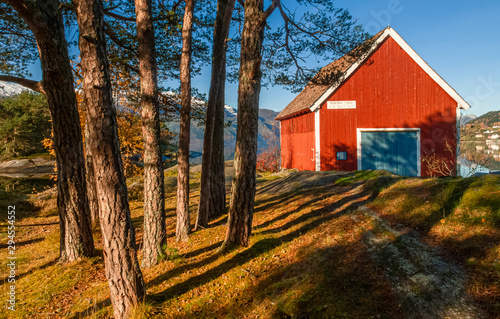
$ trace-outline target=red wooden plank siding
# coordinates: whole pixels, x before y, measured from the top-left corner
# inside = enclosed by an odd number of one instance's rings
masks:
[[[308,113],[301,116],[281,121],[281,166],[288,169],[295,168],[302,170],[314,170],[315,166],[314,153],[315,144],[314,125],[314,113]]]
[[[357,141],[356,128],[421,128],[421,156],[432,153],[454,161],[454,155],[445,150],[445,139],[451,141],[452,149],[456,148],[455,134],[456,130],[456,112],[457,102],[451,97],[426,73],[407,54],[392,38],[388,38],[373,54],[328,100],[333,101],[356,100],[356,109],[346,109],[328,110],[325,102],[320,109],[320,132],[321,170],[357,170]],[[290,135],[283,134],[283,128],[288,126],[284,123],[292,120],[296,122],[311,121],[311,127],[314,131],[314,116],[306,113],[307,121],[301,116],[290,120],[282,121],[282,138],[284,143],[292,139]],[[336,151],[347,151],[348,157],[347,161],[336,161]],[[286,144],[283,159],[290,160]],[[422,162],[422,175],[427,176],[427,169]],[[311,134],[310,142],[314,148],[314,136]],[[309,165],[310,169],[314,169],[314,165]]]

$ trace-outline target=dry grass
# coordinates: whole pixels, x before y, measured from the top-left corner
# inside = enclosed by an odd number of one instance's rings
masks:
[[[500,317],[500,176],[491,175],[466,179],[460,178],[420,179],[405,179],[386,189],[370,206],[378,211],[380,215],[390,220],[394,223],[401,223],[413,228],[419,232],[427,243],[440,247],[450,255],[452,259],[465,267],[469,277],[467,289],[472,296],[491,316],[496,318]]]
[[[372,206],[394,220],[427,230],[425,235],[437,245],[448,245],[450,236],[457,231],[463,240],[475,234],[497,234],[498,227],[487,222],[475,223],[478,229],[465,228],[459,218],[452,223],[451,214],[446,216],[444,225],[440,221],[428,229],[421,225],[426,220],[425,212],[437,198],[433,187],[441,187],[441,180],[403,180],[391,186],[397,179],[379,179],[379,174],[359,175],[326,185],[284,193],[258,193],[256,200],[251,246],[234,249],[224,254],[218,252],[226,231],[225,216],[211,222],[210,227],[192,234],[188,243],[175,243],[175,189],[170,186],[166,195],[168,244],[168,258],[155,267],[143,270],[147,286],[147,300],[134,311],[133,318],[284,318],[292,317],[329,318],[402,318],[403,314],[391,290],[390,283],[371,260],[362,242],[365,229],[362,223],[356,223],[349,215],[361,205],[368,204],[383,190]],[[25,216],[18,221],[17,253],[20,259],[16,286],[17,310],[14,314],[2,312],[0,317],[39,318],[109,318],[112,312],[109,302],[109,293],[99,249],[96,257],[65,265],[54,263],[58,253],[58,229],[55,203],[52,199],[33,203],[18,211]],[[130,206],[139,246],[142,238],[142,201],[132,200]],[[498,242],[485,250],[484,258],[477,255],[477,263],[464,260],[474,271],[496,252],[498,257]],[[494,289],[493,284],[486,285],[472,277],[470,289],[476,299],[481,300],[480,294],[471,290],[478,289],[485,295],[485,289]],[[192,180],[191,212],[195,212],[198,199],[198,180]],[[414,200],[421,204],[415,206],[415,216],[398,207],[411,207]],[[408,196],[409,189],[422,189],[428,193],[418,196]],[[478,204],[474,215],[488,216]],[[100,249],[99,229],[95,229],[96,243]],[[500,296],[499,291],[490,291],[487,298]],[[453,232],[439,228],[456,224]],[[6,260],[6,249],[1,249],[0,260]],[[280,182],[275,176],[269,176],[269,183]],[[8,283],[2,282],[1,290],[6,291]],[[453,211],[460,209],[468,214],[464,207],[458,205]],[[5,304],[3,292],[0,301]],[[191,217],[193,225],[195,220],[194,213]],[[266,183],[266,175],[260,183]],[[2,231],[6,223],[2,220]]]

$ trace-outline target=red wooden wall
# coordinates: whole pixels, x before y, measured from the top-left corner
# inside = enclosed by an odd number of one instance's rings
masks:
[[[315,126],[313,113],[308,113],[303,115],[281,121],[281,166],[288,169],[295,168],[302,170],[315,170],[315,137],[314,128]]]
[[[357,169],[357,128],[421,128],[421,156],[433,153],[453,161],[455,156],[445,150],[444,140],[448,139],[452,144],[454,150],[456,146],[456,112],[457,102],[450,97],[429,75],[422,70],[392,38],[388,38],[373,54],[328,100],[333,101],[356,100],[356,109],[327,109],[326,104],[322,105],[320,112],[320,130],[321,170],[344,170],[348,171]],[[335,155],[337,151],[347,151],[348,161],[336,161]],[[422,176],[427,176],[427,169],[422,162]],[[306,116],[313,118],[310,114]],[[290,137],[284,138],[288,141]],[[312,136],[311,141],[315,142]]]

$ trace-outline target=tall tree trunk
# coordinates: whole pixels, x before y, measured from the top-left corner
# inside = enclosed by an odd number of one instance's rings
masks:
[[[226,54],[227,46],[226,42],[229,32],[230,23],[235,4],[235,0],[219,0],[214,28],[214,37],[212,63],[211,83],[205,123],[206,123],[204,139],[200,196],[196,229],[200,226],[204,227],[208,226],[209,217],[214,217],[224,213],[225,204],[224,150],[224,103],[226,72]]]
[[[129,210],[127,190],[120,153],[117,131],[116,110],[113,104],[108,62],[105,43],[103,16],[103,6],[101,0],[80,0],[75,3],[80,34],[79,43],[83,76],[83,87],[89,136],[87,141],[92,155],[96,186],[98,192],[100,220],[103,239],[103,246],[106,275],[110,289],[110,297],[112,304],[115,318],[126,318],[130,313],[134,305],[144,298],[145,292],[144,282],[137,258],[135,236]]]
[[[90,212],[91,220],[91,225],[99,224],[99,206],[96,186],[95,181],[95,177],[93,165],[93,161],[90,148],[88,143],[89,135],[88,125],[86,124],[84,131],[85,137],[84,150],[85,148],[85,162],[86,174],[87,192]]]
[[[190,228],[189,201],[189,157],[191,106],[191,76],[190,69],[192,46],[191,48],[193,17],[195,4],[195,0],[185,0],[186,4],[183,22],[182,36],[183,42],[180,67],[181,97],[180,124],[178,155],[177,197],[177,214],[176,237],[176,241],[187,241]]]
[[[220,217],[225,212],[226,200],[225,177],[225,167],[224,144],[224,131],[225,121],[224,117],[225,113],[224,108],[225,103],[224,98],[224,93],[221,93],[222,98],[220,98],[216,105],[216,110],[213,135],[213,149],[212,154],[211,177],[210,176],[211,184],[210,192],[211,191],[209,206],[209,219]]]
[[[248,246],[251,233],[256,185],[256,165],[259,99],[262,73],[260,69],[263,38],[265,22],[263,8],[263,0],[245,0],[244,24],[241,41],[241,57],[239,73],[237,135],[234,165],[235,170],[232,185],[228,221],[228,226],[224,246],[232,244]]]
[[[57,202],[61,235],[60,240],[60,261],[73,261],[85,256],[92,256],[94,249],[94,244],[91,231],[91,224],[86,191],[85,168],[81,130],[73,81],[73,77],[65,38],[63,18],[59,9],[59,2],[55,0],[39,1],[31,1],[9,0],[8,2],[26,22],[33,33],[37,41],[43,75],[42,86],[46,95],[51,115],[54,135],[53,140],[57,163],[57,183],[58,195]]]
[[[156,265],[164,255],[163,247],[166,243],[166,232],[163,165],[160,147],[160,127],[156,60],[155,43],[155,37],[153,25],[151,0],[135,0],[135,6],[138,42],[139,74],[140,72],[141,86],[142,130],[144,142],[144,225],[143,248],[143,257],[142,266],[149,267]]]

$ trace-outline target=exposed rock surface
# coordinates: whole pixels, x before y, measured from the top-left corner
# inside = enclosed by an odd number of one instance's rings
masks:
[[[15,178],[36,177],[41,177],[46,176],[50,174],[54,174],[55,160],[51,160],[40,157],[30,159],[16,159],[0,163],[0,176]]]

